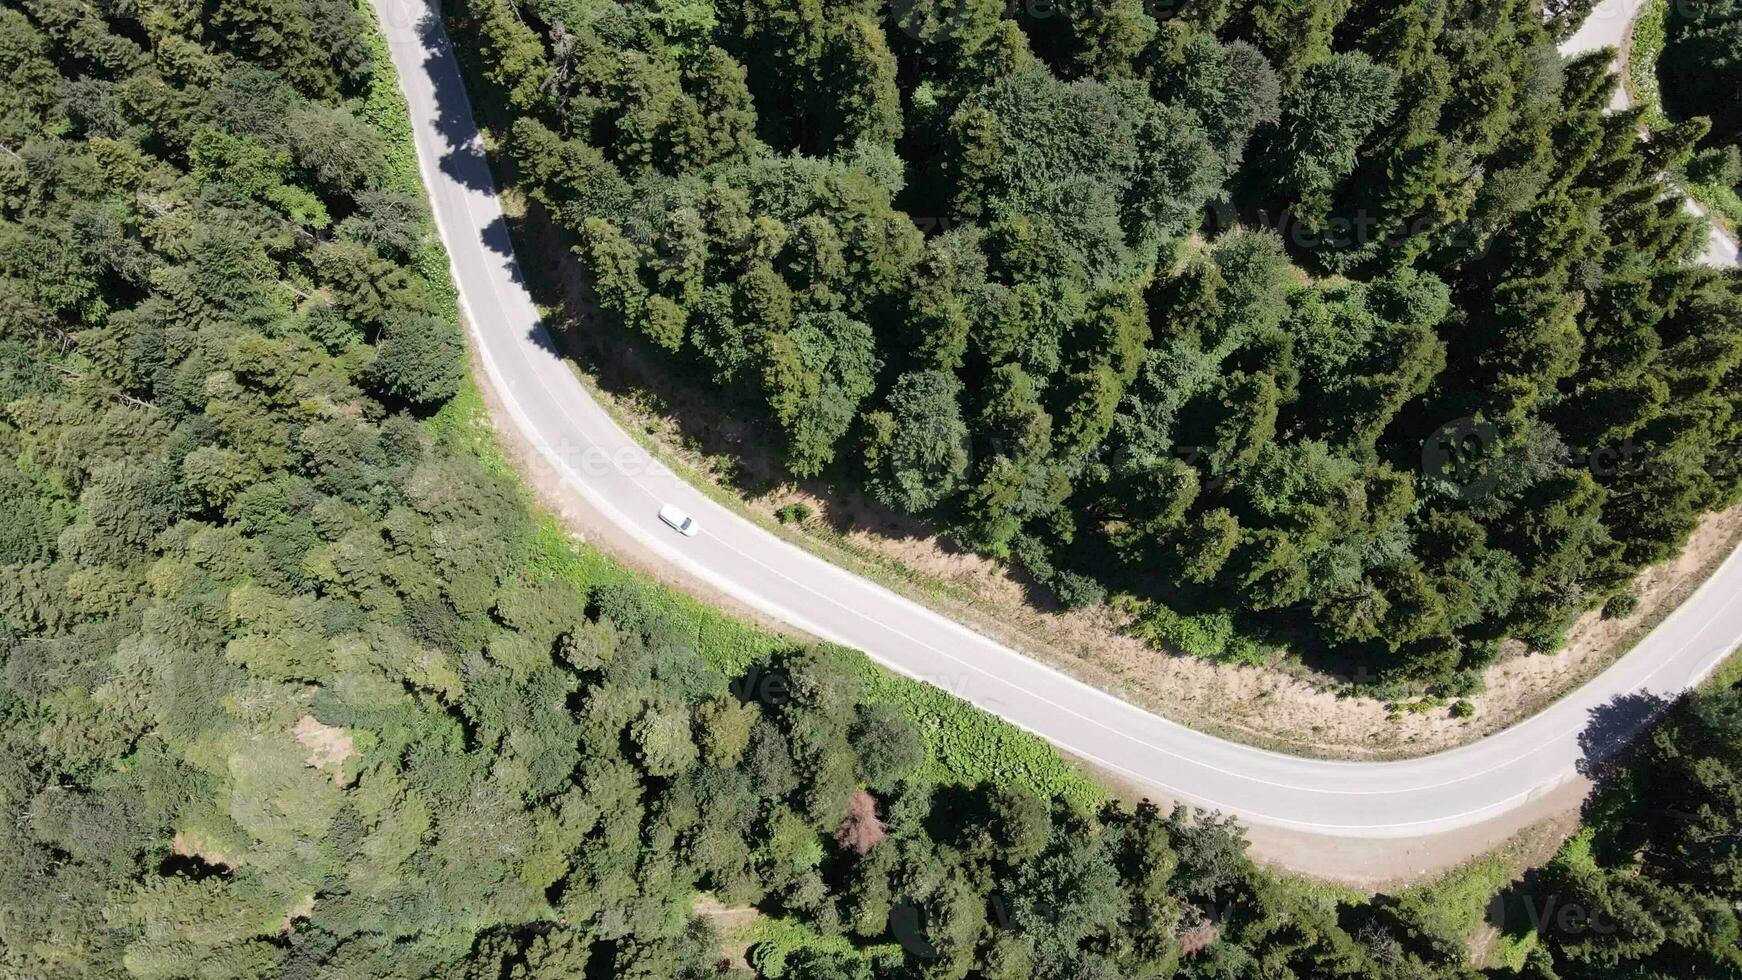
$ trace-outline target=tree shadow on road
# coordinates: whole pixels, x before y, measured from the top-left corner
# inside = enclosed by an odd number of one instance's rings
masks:
[[[1582,755],[1577,767],[1580,774],[1600,784],[1613,776],[1615,769],[1625,761],[1630,743],[1649,728],[1674,702],[1655,694],[1647,692],[1620,695],[1608,702],[1591,709],[1586,727],[1578,736]]]
[[[457,62],[449,62],[455,65],[456,71],[437,69],[431,72],[438,112],[436,127],[446,147],[439,164],[443,172],[470,190],[485,191],[493,186],[488,158],[478,132],[464,85],[457,71]],[[432,5],[423,7],[417,18],[416,33],[424,49],[425,65],[441,61],[451,47],[443,29],[439,11]],[[505,228],[501,244],[507,244]]]

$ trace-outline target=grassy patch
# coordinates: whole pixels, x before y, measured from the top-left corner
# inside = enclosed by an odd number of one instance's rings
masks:
[[[1742,654],[1742,649],[1731,653],[1698,688],[1703,692],[1713,693],[1737,686],[1742,683]]]
[[[1436,879],[1404,890],[1400,895],[1420,898],[1424,906],[1435,910],[1440,921],[1452,931],[1468,936],[1483,928],[1493,897],[1519,874],[1517,862],[1504,852],[1495,852],[1453,869]]]
[[[793,919],[760,916],[728,938],[734,942],[748,947],[746,957],[760,977],[779,978],[788,976],[787,961],[793,954],[803,950],[811,950],[838,955],[874,968],[888,970],[899,969],[903,960],[901,948],[891,942],[861,947],[855,945],[845,936],[823,936]]]
[[[1276,875],[1275,880],[1283,893],[1319,908],[1329,913],[1335,913],[1341,905],[1357,905],[1365,903],[1373,897],[1370,892],[1320,879],[1290,875]]]
[[[1550,860],[1561,860],[1578,841],[1561,839],[1572,826],[1560,821],[1530,827],[1498,847],[1425,881],[1396,892],[1396,899],[1416,910],[1437,933],[1461,936],[1469,948],[1474,966],[1480,969],[1521,968],[1531,949],[1539,942],[1535,930],[1516,928],[1515,908],[1502,917],[1515,926],[1509,933],[1492,919],[1497,899],[1509,893],[1526,875],[1528,870]],[[1584,841],[1585,854],[1589,855],[1590,841]]]
[[[1651,0],[1640,11],[1634,23],[1624,83],[1633,102],[1644,110],[1644,120],[1647,125],[1658,125],[1664,122],[1657,71],[1658,62],[1667,42],[1667,19],[1671,10],[1669,0]]]
[[[1075,766],[1063,761],[1047,741],[1016,727],[937,687],[890,673],[859,654],[854,653],[868,701],[895,705],[922,729],[928,748],[928,762],[923,774],[938,782],[975,782],[983,780],[999,785],[1027,785],[1043,796],[1059,797],[1087,810],[1109,798],[1105,789]]]
[[[1716,222],[1728,232],[1734,233],[1736,229],[1742,228],[1742,197],[1735,188],[1721,184],[1685,181],[1681,185],[1690,195],[1706,207]]]
[[[1671,10],[1670,0],[1651,0],[1642,9],[1634,22],[1624,82],[1632,102],[1643,110],[1642,122],[1650,129],[1673,123],[1663,108],[1658,72],[1659,62],[1667,44],[1667,25]],[[1677,182],[1688,195],[1706,208],[1714,222],[1725,231],[1733,234],[1742,224],[1742,198],[1733,186],[1689,180],[1685,173],[1676,173]]]
[[[1433,918],[1441,931],[1464,937],[1478,966],[1520,968],[1537,938],[1535,933],[1513,934],[1502,931],[1491,933],[1492,941],[1484,942],[1484,933],[1490,929],[1489,911],[1496,898],[1522,871],[1518,859],[1505,851],[1496,851],[1455,868],[1434,880],[1405,890],[1400,897],[1413,900]]]

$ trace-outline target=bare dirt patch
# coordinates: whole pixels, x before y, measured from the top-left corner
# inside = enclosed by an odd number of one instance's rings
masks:
[[[722,939],[722,956],[730,966],[740,969],[750,969],[746,956],[750,943],[741,936],[747,929],[761,917],[761,913],[751,906],[728,907],[711,894],[703,893],[697,896],[691,908],[693,913],[710,921],[716,932]]]
[[[344,728],[324,725],[310,715],[305,715],[293,726],[292,731],[298,742],[311,751],[305,762],[311,767],[331,775],[335,783],[342,786],[348,782],[344,768],[345,762],[358,754],[354,746],[352,737]]]
[[[300,919],[306,919],[314,911],[316,904],[316,895],[308,894],[299,899],[297,903],[286,912],[280,929],[280,933],[289,933],[294,927],[295,922]]]
[[[239,860],[223,853],[196,831],[179,831],[173,836],[170,846],[171,853],[177,856],[194,858],[209,866],[227,871],[239,865]]]

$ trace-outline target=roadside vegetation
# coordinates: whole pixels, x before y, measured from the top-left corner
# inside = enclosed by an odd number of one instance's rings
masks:
[[[1707,128],[1695,120],[1639,138],[1636,115],[1605,116],[1613,84],[1599,54],[1563,66],[1553,49],[1585,5],[1566,4],[1545,24],[1532,4],[1182,4],[1159,22],[1142,3],[1060,4],[1004,17],[1000,4],[738,3],[682,6],[472,0],[452,15],[483,47],[475,83],[522,189],[554,218],[583,267],[598,330],[664,360],[779,447],[785,472],[920,518],[976,551],[1010,562],[1068,607],[1118,600],[1156,645],[1249,664],[1282,645],[1328,671],[1444,689],[1493,661],[1508,638],[1554,651],[1578,616],[1627,591],[1638,569],[1675,553],[1702,514],[1736,503],[1735,339],[1741,305],[1733,279],[1680,263],[1699,242],[1698,225],[1658,193],[1657,174],[1687,162]]]
[[[1657,69],[1668,115],[1673,119],[1710,118],[1712,127],[1698,152],[1681,171],[1699,198],[1710,206],[1734,237],[1742,226],[1742,107],[1737,106],[1742,97],[1737,80],[1742,74],[1742,5],[1732,0],[1695,4],[1672,4],[1664,18],[1665,48]]]
[[[1650,707],[1664,712],[1660,723],[1623,757],[1592,772],[1599,786],[1584,808],[1586,825],[1547,865],[1501,891],[1492,906],[1519,976],[1536,980],[1605,980],[1616,977],[1742,977],[1742,747],[1742,690],[1734,686],[1734,659],[1724,678],[1671,704],[1616,706],[1626,711]]]

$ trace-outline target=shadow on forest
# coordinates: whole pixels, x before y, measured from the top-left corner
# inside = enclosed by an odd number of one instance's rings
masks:
[[[747,498],[764,497],[789,486],[808,496],[831,502],[819,517],[833,534],[843,536],[862,534],[893,541],[934,541],[941,553],[951,556],[975,553],[925,521],[893,510],[841,479],[791,477],[779,456],[785,438],[773,425],[760,421],[767,408],[739,393],[724,390],[697,367],[680,363],[630,331],[600,327],[600,315],[592,302],[589,277],[572,254],[568,239],[538,202],[525,201],[525,213],[510,222],[513,241],[519,244],[529,290],[546,313],[546,337],[536,338],[540,344],[572,360],[609,396],[672,422],[678,443],[707,458],[719,482]],[[1008,576],[1023,588],[1031,604],[1046,612],[1061,608],[1054,594],[1017,564],[1006,565]],[[852,446],[843,444],[837,466],[851,458]],[[498,169],[511,179],[511,161],[497,160]]]

